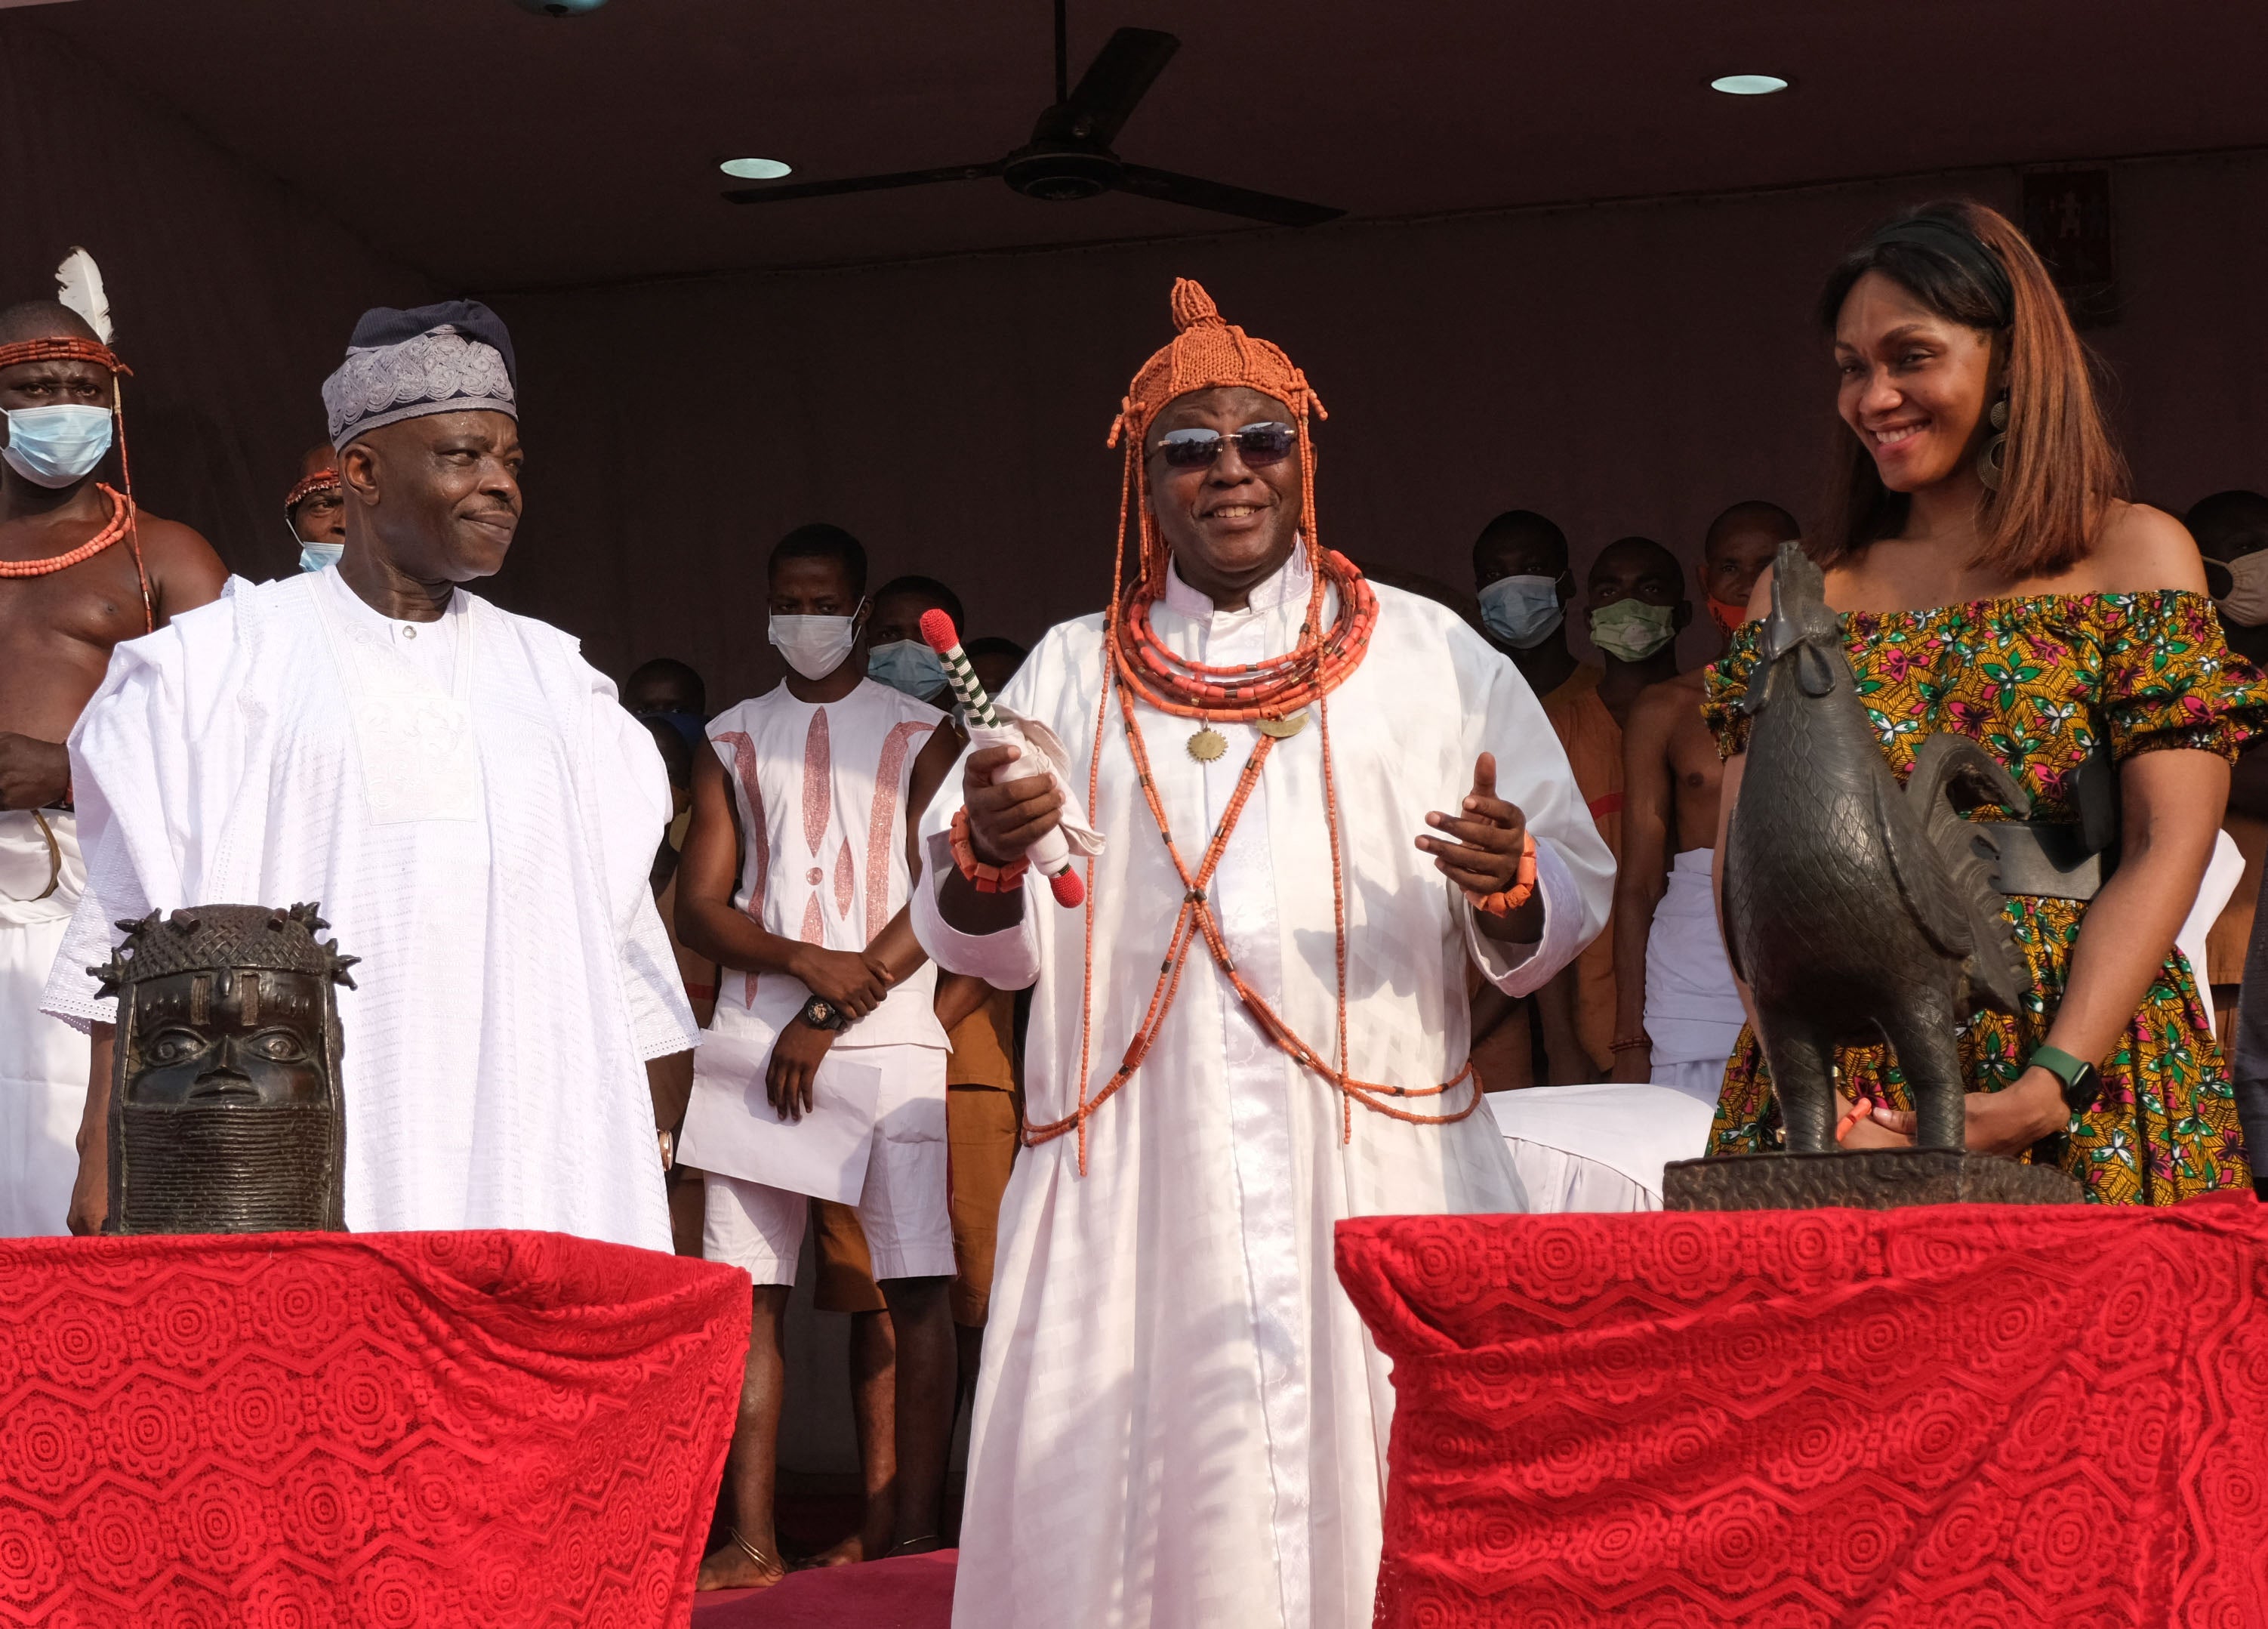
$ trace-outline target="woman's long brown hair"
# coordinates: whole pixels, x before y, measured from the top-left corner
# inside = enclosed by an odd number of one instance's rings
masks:
[[[2014,579],[2060,573],[2087,557],[2108,504],[2128,496],[2128,471],[2103,423],[2091,373],[2092,357],[2078,338],[2043,262],[2020,231],[2000,213],[1970,199],[1922,205],[1885,224],[1838,264],[1822,294],[1818,320],[1830,336],[1851,288],[1867,273],[1879,270],[1941,318],[1992,335],[1996,356],[2004,360],[2008,413],[2001,485],[1984,495],[1978,519],[1979,545],[1973,564]],[[1836,458],[1825,524],[1807,547],[1822,568],[1854,557],[1873,542],[1896,534],[1907,520],[1907,496],[1887,490],[1867,446],[1838,422],[1839,455]]]

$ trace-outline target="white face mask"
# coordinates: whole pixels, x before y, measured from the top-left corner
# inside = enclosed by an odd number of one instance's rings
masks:
[[[303,572],[318,571],[336,564],[343,551],[343,543],[302,543],[298,564]]]
[[[10,438],[0,456],[20,477],[48,489],[60,489],[77,482],[94,469],[111,447],[114,426],[111,409],[84,404],[67,404],[6,411]]]
[[[2268,624],[2268,549],[2259,549],[2224,563],[2216,563],[2228,576],[2231,586],[2227,593],[2216,596],[2215,602],[2224,621],[2248,628]]]
[[[1502,578],[1481,589],[1478,597],[1484,624],[1495,635],[1515,648],[1526,650],[1539,645],[1561,625],[1565,616],[1555,578],[1524,575]]]
[[[856,642],[858,616],[787,615],[775,614],[769,619],[769,642],[780,651],[784,660],[801,676],[815,681],[825,677],[840,667]]]

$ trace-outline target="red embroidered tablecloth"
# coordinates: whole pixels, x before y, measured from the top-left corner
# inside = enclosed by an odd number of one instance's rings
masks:
[[[1865,1625],[1868,1629],[2036,1625],[2261,1625],[2268,1619],[2268,1214],[2249,1195],[2213,1197],[2167,1210],[2072,1206],[1360,1220],[1339,1226],[1338,1273],[1386,1353],[1397,1392],[1377,1624],[1395,1629],[1478,1625]]]
[[[434,1629],[434,1625],[683,1625],[729,1439],[750,1321],[746,1275],[711,1264],[546,1233],[462,1233],[0,1241],[0,1624],[77,1629]]]

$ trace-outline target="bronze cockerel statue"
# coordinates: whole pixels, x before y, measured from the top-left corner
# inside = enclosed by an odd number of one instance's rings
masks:
[[[1837,1109],[1831,1065],[1837,1046],[1886,1040],[1894,1050],[1914,1102],[1919,1146],[1957,1150],[1964,1146],[1964,1082],[1955,1034],[1984,1006],[2013,1012],[2028,980],[1979,829],[1955,806],[1996,805],[2024,816],[2031,800],[2012,775],[1975,742],[1954,733],[1926,737],[1903,787],[1887,764],[1858,693],[1819,568],[1793,542],[1781,545],[1758,659],[1742,707],[1751,719],[1744,769],[1727,838],[1721,897],[1732,964],[1750,988],[1790,1153],[1831,1151]]]

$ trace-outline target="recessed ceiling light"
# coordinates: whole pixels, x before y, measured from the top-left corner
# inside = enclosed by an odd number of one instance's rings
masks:
[[[1720,92],[1735,96],[1757,96],[1771,94],[1789,88],[1790,81],[1785,77],[1766,74],[1744,73],[1722,76],[1709,80],[1710,88]]]
[[[731,177],[746,180],[774,180],[783,178],[792,173],[792,166],[776,159],[759,158],[738,158],[724,160],[719,166],[723,173]]]

